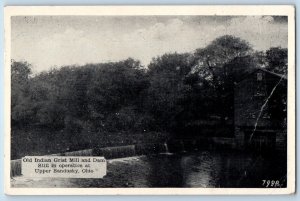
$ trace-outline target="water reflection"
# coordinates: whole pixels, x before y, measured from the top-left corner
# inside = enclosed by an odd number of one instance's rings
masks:
[[[262,187],[261,184],[262,179],[282,179],[286,174],[285,163],[271,158],[264,158],[260,156],[255,156],[248,154],[202,151],[201,152],[174,154],[164,154],[127,158],[111,160],[108,164],[108,174],[102,179],[92,179],[72,180],[73,186],[88,187],[177,187],[200,187],[204,188],[232,187]]]
[[[183,154],[168,156],[156,156],[148,157],[144,159],[150,167],[148,176],[147,177],[148,182],[148,186],[153,187],[204,187],[202,188],[211,187],[220,187],[220,180],[222,172],[222,162],[225,162],[229,160],[222,161],[222,156],[205,151],[201,152],[192,154]]]
[[[219,157],[212,157],[208,152],[204,152],[198,156],[192,157],[190,157],[190,161],[191,161],[189,165],[185,166],[186,169],[185,174],[186,174],[184,187],[216,187],[218,183],[218,176],[216,173],[220,172],[220,161]]]
[[[74,178],[39,178],[28,181],[22,177],[17,177],[12,184],[13,187],[41,187],[56,188],[60,187],[68,188],[73,187],[92,188],[131,187],[139,188],[142,187],[195,187],[208,188],[245,187],[251,187],[262,188],[262,180],[278,180],[280,183],[280,187],[286,187],[286,159],[273,155],[274,157],[267,157],[257,156],[250,154],[240,153],[204,151],[193,152],[189,152],[177,154],[163,154],[125,158],[109,160],[107,168],[108,171],[106,176],[100,179]]]

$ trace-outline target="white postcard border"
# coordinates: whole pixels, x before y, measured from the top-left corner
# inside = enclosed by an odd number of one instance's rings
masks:
[[[221,5],[217,6],[8,6],[4,8],[5,44],[5,84],[5,107],[4,111],[5,115],[5,120],[4,124],[5,130],[5,154],[4,158],[5,174],[5,193],[11,195],[200,195],[231,195],[272,194],[290,194],[295,192],[295,102],[295,29],[295,10],[294,6],[288,5],[256,5],[246,6]],[[238,15],[242,16],[251,15],[284,15],[288,16],[288,117],[288,136],[287,145],[288,155],[287,178],[287,188],[11,188],[10,181],[10,113],[11,85],[10,80],[11,76],[10,72],[11,48],[11,17],[20,15],[90,15],[112,15],[116,16],[129,15],[219,15]]]

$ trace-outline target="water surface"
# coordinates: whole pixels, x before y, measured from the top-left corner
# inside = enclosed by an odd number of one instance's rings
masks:
[[[14,187],[90,187],[98,188],[107,187],[198,187],[209,188],[230,187],[255,187],[259,188],[263,187],[262,180],[279,180],[281,187],[285,187],[286,183],[286,167],[285,162],[281,162],[277,158],[257,156],[250,154],[240,153],[204,151],[197,151],[199,152],[172,154],[160,154],[147,156],[131,157],[118,159],[108,160],[107,175],[102,179],[77,179],[57,178],[29,179],[21,181],[17,179],[12,183]]]

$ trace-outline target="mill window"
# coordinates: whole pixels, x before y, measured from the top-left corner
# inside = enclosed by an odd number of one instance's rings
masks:
[[[262,81],[263,77],[262,73],[257,73],[257,81]]]

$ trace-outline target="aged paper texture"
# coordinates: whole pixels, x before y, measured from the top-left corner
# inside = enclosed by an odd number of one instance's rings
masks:
[[[43,6],[5,6],[5,193],[14,195],[143,195],[290,194],[295,192],[295,8],[289,5],[267,6],[260,5],[244,6],[222,6]]]

